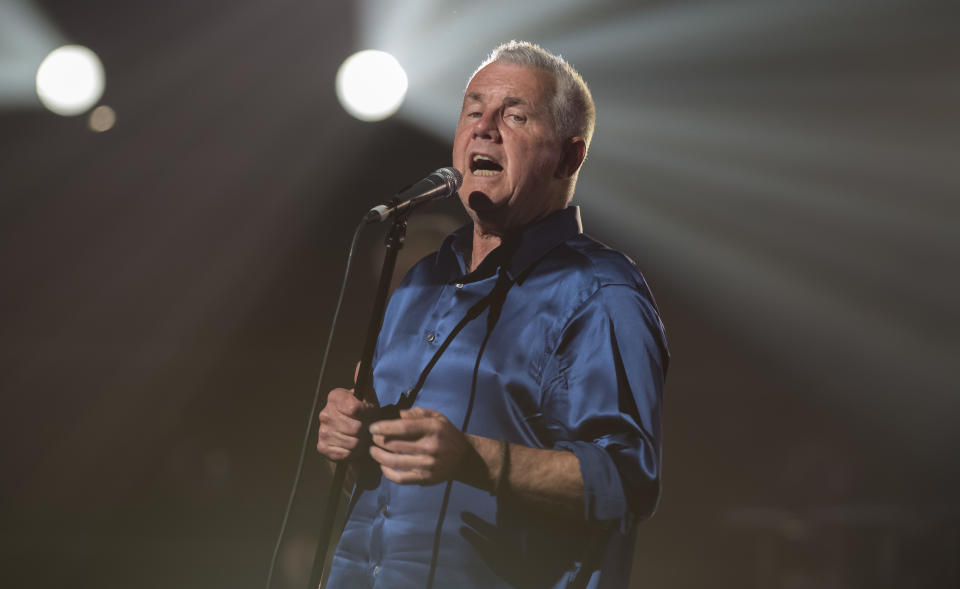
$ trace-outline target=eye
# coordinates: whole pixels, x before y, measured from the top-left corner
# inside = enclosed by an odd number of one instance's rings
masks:
[[[527,120],[525,116],[520,114],[514,113],[509,113],[505,115],[506,119],[512,122],[519,123],[523,123]]]

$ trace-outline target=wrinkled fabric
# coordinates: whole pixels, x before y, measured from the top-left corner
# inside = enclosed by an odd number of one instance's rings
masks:
[[[447,238],[439,251],[419,261],[392,295],[380,334],[374,365],[374,387],[381,406],[399,402],[403,393],[414,399],[413,405],[437,410],[467,433],[533,447],[566,450],[578,457],[585,488],[583,521],[571,522],[519,506],[459,482],[422,486],[397,485],[382,477],[372,489],[354,489],[353,507],[333,560],[328,588],[504,587],[627,587],[629,580],[636,523],[652,514],[659,496],[661,441],[660,420],[663,383],[669,358],[662,326],[651,293],[632,261],[581,233],[579,209],[571,206],[534,224],[490,254],[474,272],[468,273],[472,226],[462,228]]]

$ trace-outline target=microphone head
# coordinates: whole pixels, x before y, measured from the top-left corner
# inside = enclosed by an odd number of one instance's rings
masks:
[[[444,167],[435,171],[434,174],[438,175],[442,180],[444,184],[448,187],[450,195],[455,192],[462,186],[463,179],[462,174],[455,167]]]

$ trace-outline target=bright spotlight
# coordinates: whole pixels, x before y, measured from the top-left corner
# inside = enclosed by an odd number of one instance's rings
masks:
[[[67,45],[52,51],[41,63],[36,74],[36,91],[41,102],[52,112],[66,116],[76,115],[85,112],[99,100],[104,90],[105,79],[103,66],[96,54],[88,48],[77,45]]]
[[[336,78],[336,89],[338,98],[346,111],[356,118],[365,121],[377,121],[385,119],[395,113],[402,103],[407,91],[407,75],[399,63],[391,54],[374,50],[366,50],[354,54],[345,60],[339,69]]]

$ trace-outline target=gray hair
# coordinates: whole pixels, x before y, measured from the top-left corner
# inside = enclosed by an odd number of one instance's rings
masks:
[[[565,60],[560,56],[553,54],[534,43],[512,40],[495,48],[473,74],[492,63],[501,63],[533,68],[547,72],[554,80],[555,90],[551,105],[555,129],[562,139],[566,139],[578,136],[583,138],[588,149],[593,134],[595,121],[595,107],[589,88],[579,73]]]

